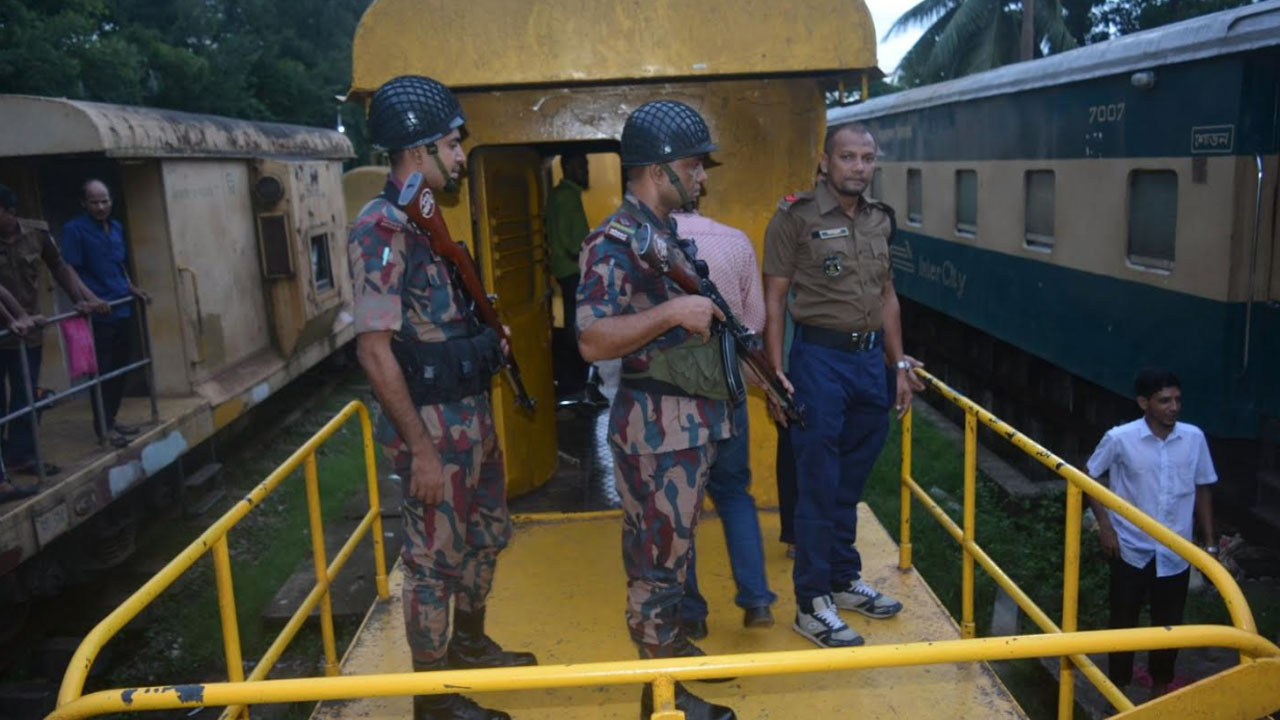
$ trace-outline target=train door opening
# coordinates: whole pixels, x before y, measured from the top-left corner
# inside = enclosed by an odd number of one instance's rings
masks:
[[[473,150],[470,160],[474,251],[488,291],[497,297],[497,309],[511,332],[512,349],[528,391],[538,404],[530,411],[517,407],[513,392],[501,374],[494,383],[493,401],[496,429],[504,455],[509,494],[522,495],[544,484],[557,467],[556,414],[550,364],[550,326],[546,307],[550,293],[549,280],[545,271],[545,244],[541,207],[543,194],[539,174],[542,158],[532,149],[517,147],[490,147]]]
[[[492,146],[477,148],[470,153],[468,194],[471,206],[473,249],[487,289],[496,296],[499,314],[511,330],[515,357],[530,395],[538,402],[532,413],[516,406],[511,388],[501,376],[495,381],[493,394],[496,429],[504,454],[509,495],[522,496],[552,480],[555,508],[538,505],[539,509],[579,510],[602,506],[598,498],[612,494],[612,467],[602,467],[601,457],[609,454],[603,437],[595,438],[607,422],[607,413],[600,405],[566,404],[557,395],[552,334],[572,333],[573,317],[572,300],[566,303],[551,270],[545,211],[549,191],[563,179],[558,156],[571,150],[587,155],[591,182],[581,195],[589,228],[601,222],[621,201],[620,166],[616,149],[583,144],[570,147]]]

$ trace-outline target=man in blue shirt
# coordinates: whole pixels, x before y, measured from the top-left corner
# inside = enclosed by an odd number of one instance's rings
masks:
[[[126,268],[127,251],[121,222],[111,218],[112,200],[108,187],[99,179],[89,179],[82,187],[84,213],[67,222],[62,231],[62,253],[64,260],[78,272],[86,286],[99,297],[109,302],[134,296],[150,303],[150,296],[132,283]],[[93,317],[93,328],[99,373],[106,374],[129,363],[136,329],[132,303],[114,305],[109,315]],[[128,444],[127,437],[138,434],[138,428],[115,422],[122,399],[125,376],[121,375],[104,381],[96,391],[100,393],[103,417],[99,417],[98,402],[93,403],[95,430],[100,435],[106,429],[108,441],[119,448]]]

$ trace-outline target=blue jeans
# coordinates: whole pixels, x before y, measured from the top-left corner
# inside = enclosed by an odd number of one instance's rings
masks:
[[[710,470],[706,491],[712,498],[723,526],[732,574],[737,588],[735,603],[742,608],[770,606],[778,598],[769,588],[764,566],[762,539],[755,502],[749,492],[751,478],[746,403],[734,410],[733,426],[736,434],[718,443],[716,458]],[[685,620],[704,619],[708,613],[708,606],[698,587],[696,575],[696,551],[691,547],[681,608],[681,618]]]
[[[882,347],[858,352],[840,350],[805,342],[802,333],[798,333],[790,352],[790,376],[798,403],[807,408],[807,429],[791,426],[791,439],[796,461],[798,495],[794,521],[796,553],[793,575],[797,603],[804,607],[815,598],[844,587],[861,576],[862,562],[856,547],[857,509],[868,476],[887,437],[890,400]]]
[[[28,395],[23,386],[23,374],[20,353],[22,348],[0,348],[0,409],[5,416],[28,406]],[[32,462],[35,458],[34,425],[38,420],[36,414],[30,414],[11,421],[3,428],[4,440],[2,445],[5,465],[10,468],[19,468]],[[42,356],[42,347],[26,347],[30,376],[30,393],[34,397]]]

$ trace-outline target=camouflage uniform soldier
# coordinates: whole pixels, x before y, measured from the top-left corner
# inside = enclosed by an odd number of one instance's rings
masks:
[[[685,295],[657,269],[648,266],[636,253],[636,241],[648,233],[693,251],[692,245],[678,239],[671,211],[689,206],[706,179],[703,158],[715,148],[704,120],[691,107],[671,100],[645,103],[628,117],[621,138],[622,161],[628,186],[623,205],[587,238],[580,259],[582,276],[578,291],[577,319],[581,353],[588,362],[622,357],[622,380],[610,414],[610,441],[615,463],[615,478],[624,508],[622,542],[628,583],[626,615],[630,633],[644,659],[702,654],[682,633],[679,613],[690,550],[716,441],[731,437],[730,416],[722,374],[719,387],[696,388],[677,369],[696,364],[697,356],[719,351],[718,343],[708,343],[713,318],[720,314],[706,297]],[[677,685],[677,704],[690,720],[728,720],[736,716],[730,708],[710,704]],[[642,717],[652,712],[652,692],[647,686],[642,697]]]
[[[417,171],[433,191],[454,189],[466,165],[459,132],[465,117],[448,88],[429,78],[403,75],[378,88],[369,106],[370,139],[389,150],[392,167],[384,193],[366,205],[354,222],[348,244],[354,287],[358,355],[382,409],[375,435],[403,482],[403,544],[405,622],[415,670],[536,664],[533,654],[506,652],[484,633],[485,601],[493,580],[496,557],[510,537],[501,452],[497,445],[488,390],[491,371],[463,375],[458,368],[495,367],[498,353],[505,352],[492,332],[485,333],[461,297],[446,262],[432,252],[427,237],[415,233],[394,201],[406,177]],[[415,696],[414,719],[487,720],[509,718],[506,713],[485,709],[458,695]],[[421,368],[429,364],[441,382],[424,381],[422,372],[405,372],[405,367]],[[453,605],[454,633],[450,634],[450,601]]]

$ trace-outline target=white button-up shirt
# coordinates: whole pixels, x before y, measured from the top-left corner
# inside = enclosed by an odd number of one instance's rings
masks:
[[[1087,464],[1088,473],[1096,478],[1109,473],[1111,490],[1146,514],[1187,539],[1192,540],[1196,487],[1216,483],[1217,478],[1203,432],[1193,425],[1178,423],[1164,441],[1152,433],[1143,417],[1129,423],[1112,428],[1104,436]],[[1134,568],[1144,568],[1155,556],[1157,576],[1164,577],[1180,573],[1188,567],[1189,563],[1115,512],[1107,510],[1118,536],[1121,558]]]

